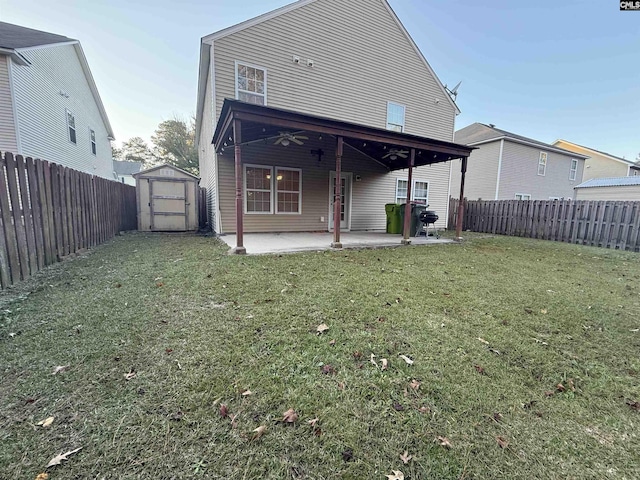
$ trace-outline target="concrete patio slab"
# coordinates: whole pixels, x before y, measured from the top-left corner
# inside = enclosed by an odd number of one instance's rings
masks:
[[[244,244],[247,254],[254,255],[280,253],[291,253],[307,251],[313,251],[330,250],[333,239],[333,234],[328,232],[322,233],[256,233],[244,235]],[[384,232],[369,231],[365,232],[343,232],[340,237],[344,249],[391,247],[400,247],[402,239],[401,235],[388,234]],[[426,245],[450,243],[456,243],[451,239],[428,237],[411,237],[411,245]],[[236,236],[232,234],[218,237],[233,249],[236,245]]]

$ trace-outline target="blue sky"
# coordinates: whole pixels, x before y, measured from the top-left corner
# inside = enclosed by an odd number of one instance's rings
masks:
[[[457,101],[462,112],[455,125],[460,128],[476,121],[495,124],[500,128],[548,142],[562,138],[631,159],[640,154],[640,12],[620,12],[618,0],[419,0],[390,0],[391,4],[442,81],[452,86],[463,80]],[[202,36],[289,3],[285,0],[182,0],[0,0],[0,20],[64,35],[81,40],[119,143],[133,136],[150,137],[158,123],[175,115],[186,117],[195,112],[199,45]]]

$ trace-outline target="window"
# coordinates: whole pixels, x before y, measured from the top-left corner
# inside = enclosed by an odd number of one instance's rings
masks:
[[[578,165],[578,160],[572,158],[571,163],[570,174],[569,179],[572,181],[576,180]]]
[[[413,180],[412,196],[411,200],[418,203],[426,205],[428,202],[428,182],[420,180]],[[396,203],[401,204],[406,203],[408,180],[402,179],[397,179],[396,192]]]
[[[531,200],[531,194],[526,194],[516,193],[515,195],[515,199],[518,200]]]
[[[562,199],[559,197],[550,196],[549,199],[549,200],[554,201],[558,201]]]
[[[391,102],[387,102],[387,129],[399,132],[404,132],[405,122],[405,106]]]
[[[64,110],[66,111],[66,117],[68,133],[68,137],[70,142],[75,144],[77,143],[76,136],[76,131],[75,118],[73,114],[68,110]]]
[[[547,158],[547,153],[545,152],[540,152],[538,168],[538,175],[541,176],[545,176],[546,174]]]
[[[95,131],[91,129],[88,131],[90,132],[91,152],[95,156],[97,151],[96,146],[96,138]]]
[[[266,80],[266,70],[261,68],[248,65],[236,62],[236,98],[245,102],[262,105],[266,105]]]
[[[273,213],[272,202],[272,167],[253,166],[245,165],[245,212],[255,214],[269,214]]]
[[[297,169],[281,168],[276,167],[276,213],[281,214],[301,214],[301,170]]]

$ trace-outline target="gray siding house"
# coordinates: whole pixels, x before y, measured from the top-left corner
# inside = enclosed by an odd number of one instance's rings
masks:
[[[495,200],[529,200],[572,199],[574,195],[574,187],[581,183],[586,155],[565,150],[561,148],[499,129],[492,125],[475,123],[455,132],[455,142],[476,147],[469,158],[465,188],[465,197],[472,199]],[[454,167],[451,180],[451,194],[456,198],[459,194],[460,175],[459,169]]]
[[[0,22],[0,150],[42,159],[81,171],[110,179],[114,179],[111,144],[114,135],[85,56],[79,41],[67,37]]]
[[[420,137],[416,146],[428,138],[442,147],[452,142],[457,107],[386,0],[301,0],[295,3],[202,38],[196,119],[201,185],[207,189],[209,223],[217,233],[235,233],[237,224],[236,169],[232,135],[221,138],[224,144],[213,146],[214,133],[221,137],[230,125],[221,125],[229,110],[242,109],[241,102],[261,107],[236,114],[268,117],[274,122],[286,113],[301,114],[295,119],[316,124],[306,129],[269,128],[268,123],[247,132],[252,136],[242,144],[242,207],[244,232],[332,231],[334,214],[333,189],[336,173],[336,136],[318,131],[318,122],[325,120],[378,129],[396,135],[400,143],[350,142],[345,145],[341,171],[342,201],[340,208],[340,230],[385,230],[385,203],[405,203],[407,192],[410,149],[402,147],[409,137]],[[417,151],[411,187],[413,200],[426,203],[440,213],[440,227],[446,226],[451,164],[447,158],[431,151],[432,164],[426,165],[425,151]],[[375,137],[384,133],[368,132]]]

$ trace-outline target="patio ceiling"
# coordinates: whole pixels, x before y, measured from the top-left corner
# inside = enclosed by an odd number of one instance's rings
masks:
[[[237,100],[226,99],[214,134],[213,143],[218,153],[227,148],[233,148],[234,140],[233,132],[234,120],[240,120],[242,145],[262,142],[267,143],[275,139],[283,132],[302,134],[316,133],[343,138],[345,143],[373,160],[386,166],[390,171],[408,168],[408,155],[411,149],[415,149],[415,167],[449,161],[458,158],[467,158],[474,148],[443,141],[321,117],[278,108],[251,104]],[[404,156],[395,154],[389,155],[394,150],[408,152]]]

